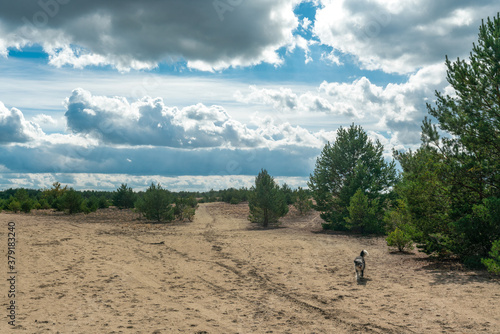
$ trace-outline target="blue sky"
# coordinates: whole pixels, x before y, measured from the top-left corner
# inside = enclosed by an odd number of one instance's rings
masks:
[[[123,182],[136,189],[144,189],[153,181],[173,190],[204,190],[232,187],[250,186],[262,167],[280,181],[295,186],[305,186],[316,159],[326,142],[335,140],[337,128],[355,123],[362,126],[372,139],[381,141],[389,160],[393,149],[403,150],[420,146],[420,124],[427,114],[426,103],[433,103],[435,90],[453,94],[446,81],[445,56],[467,58],[483,18],[497,14],[497,1],[365,0],[276,0],[202,0],[136,1],[23,0],[1,2],[0,8],[0,189],[15,187],[44,188],[57,181],[79,189],[114,190]]]

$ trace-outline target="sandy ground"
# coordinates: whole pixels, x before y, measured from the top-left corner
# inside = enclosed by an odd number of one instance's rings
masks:
[[[262,230],[246,220],[249,206],[215,203],[200,205],[193,222],[162,224],[149,224],[130,211],[109,209],[86,215],[69,216],[48,212],[36,212],[29,215],[0,213],[0,246],[4,255],[0,279],[1,310],[7,315],[7,222],[16,222],[16,267],[18,272],[16,284],[17,325],[14,329],[8,325],[6,316],[1,316],[0,333],[334,333],[500,333],[500,280],[486,273],[465,271],[455,263],[436,263],[419,254],[403,254],[391,252],[383,239],[339,234],[321,234],[320,218],[313,212],[301,218],[294,210],[284,220],[281,228]],[[364,281],[355,282],[353,260],[363,248],[369,251]]]

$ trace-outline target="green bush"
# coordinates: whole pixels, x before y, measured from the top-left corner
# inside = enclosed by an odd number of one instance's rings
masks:
[[[30,213],[32,208],[33,208],[34,204],[32,200],[28,198],[29,199],[27,199],[21,203],[21,211],[25,213]]]
[[[99,200],[96,196],[92,196],[87,200],[85,202],[85,206],[89,209],[84,211],[95,212],[99,207]]]
[[[8,206],[8,210],[13,212],[16,213],[20,211],[21,209],[21,204],[15,199],[13,199]]]
[[[105,196],[101,196],[98,201],[98,208],[100,209],[104,209],[109,208],[109,204],[107,198]]]
[[[296,192],[295,197],[294,207],[299,211],[302,216],[312,209],[313,204],[311,200],[310,199],[310,195],[307,190],[303,190],[300,186]]]
[[[496,240],[498,241],[493,242],[492,248],[490,254],[489,252],[490,258],[486,258],[481,260],[482,264],[484,264],[489,272],[496,274],[500,274],[500,240]]]
[[[47,189],[43,190],[41,200],[43,200],[47,202],[49,206],[50,207],[59,211],[63,211],[62,205],[63,206],[61,199],[62,197],[68,189],[67,186],[63,187],[62,186],[59,182],[54,182],[51,189]],[[44,204],[42,204],[43,208]]]
[[[172,221],[174,218],[174,209],[172,206],[172,197],[171,193],[167,190],[162,188],[159,182],[156,186],[153,182],[144,194],[139,200],[136,205],[138,211],[142,213],[146,218],[150,220],[163,221]]]
[[[401,252],[402,252],[406,250],[411,250],[415,247],[413,247],[413,242],[411,236],[400,229],[396,228],[393,232],[389,233],[388,237],[386,238],[387,244],[390,247],[395,247]]]
[[[281,192],[283,193],[285,200],[286,204],[289,205],[293,204],[295,201],[295,195],[292,189],[285,183],[281,186]]]
[[[192,197],[185,198],[179,197],[175,199],[175,201],[174,214],[177,220],[183,221],[187,218],[191,222],[194,215],[195,215],[195,211],[198,205],[196,198]]]
[[[51,207],[47,200],[45,198],[41,198],[38,202],[40,206],[40,209],[50,209]]]
[[[391,231],[386,239],[388,247],[396,247],[400,252],[413,249],[415,229],[411,221],[411,215],[408,210],[406,203],[402,200],[397,200],[397,207],[385,213],[384,220],[387,231]]]
[[[195,208],[191,207],[186,207],[183,211],[183,219],[186,219],[191,222],[192,221],[195,214]]]

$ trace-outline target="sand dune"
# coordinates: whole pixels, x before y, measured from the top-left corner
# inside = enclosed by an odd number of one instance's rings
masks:
[[[465,271],[457,263],[434,263],[421,254],[390,253],[383,238],[322,233],[317,212],[300,217],[293,210],[284,220],[281,228],[262,230],[246,220],[248,206],[214,203],[200,205],[193,222],[162,224],[149,224],[130,211],[109,209],[86,215],[69,216],[57,213],[38,211],[28,215],[0,213],[0,245],[4,255],[6,251],[8,221],[16,221],[18,282],[16,328],[11,328],[3,316],[0,325],[1,333],[289,333],[500,333],[500,281],[484,272]],[[362,249],[368,249],[366,279],[357,283],[354,276],[353,259]],[[2,309],[6,315],[8,282],[1,277]]]

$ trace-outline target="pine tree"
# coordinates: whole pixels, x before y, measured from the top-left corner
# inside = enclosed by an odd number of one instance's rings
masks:
[[[173,199],[171,193],[167,190],[162,188],[160,184],[155,185],[153,182],[138,202],[137,207],[140,212],[143,213],[146,218],[151,220],[162,221],[170,221],[174,219],[174,210],[172,206]]]
[[[458,59],[453,63],[446,57],[447,79],[456,94],[451,96],[436,92],[437,101],[435,107],[428,105],[429,114],[439,121],[439,128],[426,118],[423,124],[422,140],[425,147],[436,152],[442,162],[439,171],[439,182],[443,183],[449,207],[448,217],[450,221],[444,234],[449,250],[460,255],[466,262],[478,264],[481,256],[486,256],[494,240],[500,239],[500,226],[493,214],[499,211],[497,200],[500,196],[500,121],[500,13],[497,16],[482,23],[479,29],[478,43],[474,44],[468,61]],[[433,243],[429,238],[428,243]]]
[[[371,202],[377,200],[380,205],[376,208],[377,215],[382,216],[384,202],[391,194],[389,190],[396,180],[395,162],[385,163],[383,156],[383,147],[379,141],[372,142],[360,126],[352,125],[347,129],[340,127],[337,133],[337,138],[334,144],[327,143],[317,161],[314,172],[310,177],[309,185],[316,203],[316,209],[321,212],[321,217],[328,223],[323,225],[326,228],[341,230],[348,229],[345,218],[349,216],[348,208],[352,197],[360,188]]]
[[[279,218],[282,217],[288,213],[288,208],[285,197],[278,185],[265,169],[262,169],[255,180],[255,186],[251,188],[249,199],[249,203],[250,213],[249,220],[260,224],[265,228],[269,227],[269,225],[277,223]]]
[[[121,185],[116,191],[113,196],[113,204],[119,208],[121,209],[128,208],[133,208],[136,198],[136,194],[132,191],[134,190],[126,185],[128,184],[121,184]]]
[[[61,198],[61,207],[62,209],[67,211],[69,214],[73,214],[78,213],[84,211],[83,208],[84,209],[82,205],[83,203],[83,199],[80,193],[71,188],[69,190],[65,191],[64,195]]]
[[[380,233],[383,227],[378,223],[376,214],[377,200],[373,204],[369,202],[368,198],[361,189],[358,189],[355,194],[351,197],[350,204],[348,208],[349,216],[345,218],[347,229],[365,233]]]

